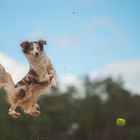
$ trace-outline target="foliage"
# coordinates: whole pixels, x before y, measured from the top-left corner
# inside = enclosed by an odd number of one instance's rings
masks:
[[[0,94],[0,108],[1,106],[0,115],[0,140],[140,140],[140,112],[139,108],[140,104],[140,96],[131,94],[131,93],[123,88],[123,83],[119,81],[114,81],[110,78],[106,79],[102,81],[91,82],[88,78],[85,78],[85,85],[86,97],[82,99],[73,98],[73,94],[76,94],[74,88],[72,87],[65,93],[62,94],[60,90],[56,91],[51,95],[45,95],[40,98],[39,102],[41,109],[42,114],[38,117],[33,118],[33,117],[26,115],[19,109],[18,109],[23,115],[18,119],[14,119],[9,116],[7,112],[9,107],[6,103],[5,93],[1,89]],[[116,118],[121,117],[127,119],[127,125],[124,127],[120,127],[115,124]],[[106,98],[101,98],[105,95]]]

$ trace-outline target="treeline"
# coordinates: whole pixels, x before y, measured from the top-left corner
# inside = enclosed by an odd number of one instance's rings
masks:
[[[73,98],[77,91],[74,87],[69,87],[66,93],[62,93],[59,89],[56,91],[51,91],[54,92],[50,95],[45,95],[40,98],[39,103],[41,107],[41,115],[35,118],[25,115],[18,107],[18,111],[23,115],[18,119],[14,119],[9,116],[7,112],[8,112],[9,105],[7,105],[4,91],[0,90],[0,140],[140,140],[140,96],[131,94],[133,93],[124,89],[123,84],[120,80],[114,81],[110,78],[100,81],[96,81],[92,82],[87,78],[85,78],[85,89],[86,97],[81,99]],[[125,127],[120,127],[115,124],[115,120],[119,117],[122,117],[126,119],[127,123]]]

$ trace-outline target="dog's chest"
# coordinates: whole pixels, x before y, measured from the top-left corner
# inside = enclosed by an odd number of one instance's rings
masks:
[[[39,81],[42,81],[47,79],[49,72],[48,74],[47,63],[47,59],[43,59],[41,60],[38,62],[33,64],[35,65],[32,65],[32,67],[35,71],[39,77]]]
[[[42,63],[44,62],[41,63],[41,62],[33,66],[33,69],[38,73],[36,74],[47,73],[47,66],[46,62]]]

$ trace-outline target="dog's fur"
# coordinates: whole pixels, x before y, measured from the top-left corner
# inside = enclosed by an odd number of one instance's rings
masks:
[[[2,88],[6,91],[7,95],[8,102],[11,106],[9,110],[9,114],[13,116],[12,117],[16,118],[20,116],[20,113],[16,112],[16,107],[19,106],[23,109],[24,112],[33,116],[38,116],[40,113],[39,109],[39,105],[37,103],[39,96],[43,94],[47,89],[50,84],[52,88],[56,88],[56,73],[50,60],[47,55],[46,55],[43,47],[47,44],[45,40],[38,40],[40,41],[30,42],[26,41],[21,43],[22,50],[30,64],[30,69],[26,76],[20,81],[16,84],[14,84],[14,83],[11,76],[5,69],[1,64],[0,67],[0,88]]]

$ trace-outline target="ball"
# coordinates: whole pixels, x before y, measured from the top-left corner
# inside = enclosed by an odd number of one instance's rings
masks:
[[[125,126],[126,124],[126,120],[123,118],[117,118],[116,123],[118,126]]]

